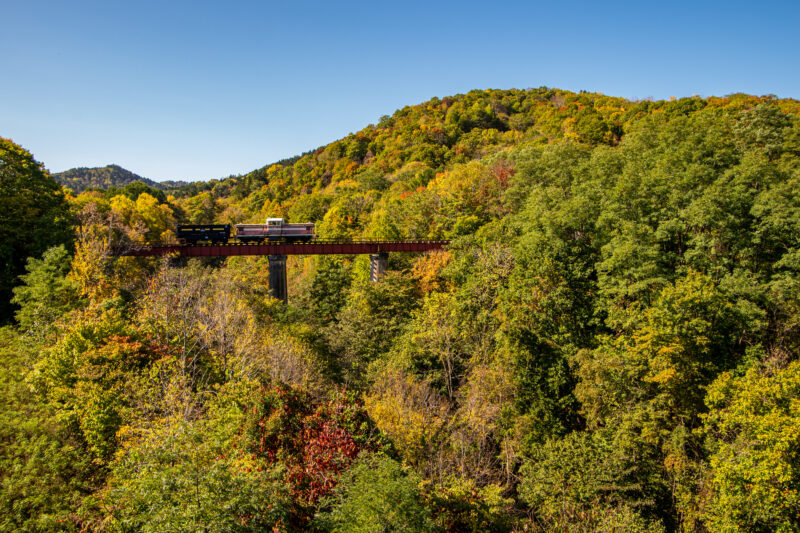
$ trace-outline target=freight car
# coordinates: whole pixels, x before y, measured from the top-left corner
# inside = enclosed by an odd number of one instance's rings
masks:
[[[199,242],[206,242],[214,244],[226,243],[230,239],[231,231],[231,226],[228,224],[214,224],[210,225],[177,225],[177,238],[181,244],[188,244],[195,245]]]
[[[236,234],[232,236],[231,225],[227,224],[199,225],[178,225],[177,237],[180,243],[194,245],[201,243],[222,244],[233,240],[245,243],[255,242],[260,243],[265,241],[306,242],[313,240],[315,225],[311,223],[286,223],[282,218],[268,218],[265,224],[239,224],[235,226]]]

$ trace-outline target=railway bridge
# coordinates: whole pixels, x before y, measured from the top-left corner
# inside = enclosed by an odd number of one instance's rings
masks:
[[[191,257],[217,257],[253,255],[258,256],[269,256],[269,288],[271,295],[277,299],[287,302],[288,296],[287,286],[286,261],[288,255],[370,254],[370,279],[376,283],[386,271],[389,252],[423,252],[443,249],[450,242],[425,240],[411,241],[356,241],[314,240],[307,242],[290,242],[199,244],[134,245],[113,247],[112,254],[116,256],[169,256],[186,258]]]

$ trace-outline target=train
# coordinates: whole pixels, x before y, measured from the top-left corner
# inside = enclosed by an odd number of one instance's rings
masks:
[[[200,243],[207,244],[224,244],[232,241],[246,243],[281,242],[309,242],[315,238],[315,225],[309,222],[301,223],[287,223],[281,218],[267,218],[265,224],[236,224],[234,233],[230,224],[186,224],[177,226],[177,239],[182,244],[196,245]]]

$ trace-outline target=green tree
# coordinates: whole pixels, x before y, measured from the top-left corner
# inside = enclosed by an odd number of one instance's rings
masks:
[[[513,531],[513,515],[510,511],[513,500],[502,496],[503,488],[497,485],[477,486],[473,481],[464,478],[452,477],[441,484],[424,484],[424,495],[427,506],[434,516],[434,523],[437,531],[478,533],[490,531],[494,533]]]
[[[664,288],[652,306],[644,310],[634,326],[616,336],[606,335],[599,337],[599,346],[593,350],[581,350],[574,359],[579,379],[574,391],[590,428],[613,428],[617,440],[632,441],[642,449],[634,454],[651,463],[665,481],[669,478],[674,504],[662,499],[658,511],[665,521],[676,520],[675,515],[679,513],[684,526],[690,527],[696,517],[693,495],[698,491],[696,458],[703,456],[702,443],[694,432],[699,426],[699,415],[705,410],[703,403],[704,390],[720,372],[734,367],[758,350],[746,350],[740,339],[747,337],[748,325],[742,314],[707,276],[691,271],[687,276]]]
[[[107,464],[117,447],[117,431],[130,416],[131,399],[137,394],[129,385],[137,381],[140,372],[149,362],[153,349],[133,337],[134,332],[124,322],[116,311],[111,310],[98,319],[86,317],[76,322],[55,345],[43,351],[30,378],[33,387],[56,408],[60,419],[71,436],[83,445],[84,450],[98,465]]]
[[[739,120],[734,131],[739,138],[745,142],[756,146],[763,150],[770,159],[774,159],[781,153],[785,138],[784,132],[790,126],[792,121],[789,115],[782,112],[779,107],[766,103],[762,103],[749,110],[742,111],[738,116]]]
[[[351,283],[351,267],[340,259],[321,256],[318,260],[316,272],[313,279],[309,294],[315,317],[325,324],[330,323],[345,306],[347,299],[347,292]]]
[[[4,236],[0,242],[0,317],[0,323],[8,322],[12,318],[14,307],[11,303],[12,289],[17,283],[17,277],[22,274],[28,257],[40,257],[49,247],[61,244],[69,245],[72,240],[72,221],[66,199],[60,185],[53,179],[41,163],[35,161],[29,152],[7,139],[0,137],[0,232]]]
[[[530,505],[542,531],[622,531],[651,532],[664,531],[662,522],[654,515],[668,494],[659,471],[657,458],[628,433],[605,431],[574,432],[562,438],[552,439],[536,449],[521,469],[522,479],[518,489],[521,499]]]
[[[285,531],[289,529],[293,504],[278,470],[259,468],[254,459],[236,448],[236,437],[244,417],[243,407],[251,388],[250,383],[219,388],[217,398],[208,404],[208,417],[194,421],[177,420],[168,418],[154,420],[141,427],[125,427],[121,433],[126,442],[114,462],[108,485],[101,495],[108,516],[102,517],[111,531],[163,532],[226,531],[234,532]]]
[[[190,197],[182,203],[188,223],[195,224],[210,224],[214,223],[218,210],[214,197],[210,192],[206,191],[194,196]]]
[[[289,210],[289,221],[294,223],[311,222],[317,223],[322,221],[332,200],[331,195],[317,194],[309,194],[298,197],[294,202]]]
[[[739,312],[725,297],[708,277],[691,271],[686,277],[665,288],[653,305],[644,312],[640,323],[631,331],[615,337],[603,336],[599,348],[592,351],[582,351],[578,357],[580,382],[575,390],[589,424],[597,426],[629,420],[637,427],[644,441],[659,442],[677,425],[693,426],[699,412],[703,411],[703,389],[722,371],[736,366],[744,354],[744,347],[739,342],[746,327]]]
[[[343,476],[328,503],[330,511],[319,513],[315,519],[315,525],[323,530],[345,533],[362,533],[402,531],[413,531],[418,532],[433,531],[433,524],[430,512],[425,506],[418,487],[419,479],[412,474],[405,473],[398,462],[381,455],[364,454]]]
[[[31,369],[31,363],[39,347],[28,339],[22,340],[8,327],[0,329],[0,360],[2,367],[0,374],[0,463],[0,531],[40,532],[45,531],[70,531],[75,525],[74,514],[83,500],[102,479],[97,465],[92,464],[90,455],[85,453],[81,441],[72,434],[64,423],[57,408],[32,391],[25,379]]]
[[[161,190],[151,187],[140,181],[134,181],[122,187],[110,187],[105,190],[105,197],[110,199],[114,196],[121,194],[126,196],[135,201],[142,193],[146,193],[156,198],[161,203],[165,203],[167,200],[165,193]]]
[[[447,293],[434,293],[425,298],[421,308],[416,311],[406,333],[399,342],[400,355],[408,369],[420,375],[440,392],[453,399],[459,384],[464,375],[467,358],[464,350],[455,296]]]
[[[709,460],[707,501],[703,514],[709,530],[764,531],[788,532],[797,530],[800,513],[800,393],[800,362],[794,361],[783,367],[760,365],[750,368],[744,376],[737,376],[730,372],[723,373],[709,388],[706,398],[710,411],[704,418],[703,432],[710,455]]]
[[[37,332],[46,331],[56,319],[79,304],[77,284],[67,277],[71,261],[71,257],[63,245],[47,249],[41,259],[29,258],[26,268],[27,273],[19,277],[24,284],[14,288],[14,297],[11,302],[21,307],[16,314],[17,321],[22,329]]]
[[[407,277],[390,271],[380,283],[361,283],[352,289],[347,305],[337,315],[336,322],[326,329],[325,335],[331,348],[339,356],[343,374],[349,384],[359,386],[365,384],[366,372],[370,364],[389,350],[395,337],[401,333],[412,312],[418,305],[416,287]]]

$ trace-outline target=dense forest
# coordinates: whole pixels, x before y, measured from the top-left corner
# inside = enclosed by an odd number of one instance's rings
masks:
[[[54,178],[65,187],[70,189],[74,193],[80,193],[88,189],[99,189],[120,188],[132,183],[139,182],[153,188],[165,190],[188,185],[186,182],[178,181],[157,182],[138,175],[117,165],[112,164],[104,167],[88,168],[84,167],[71,169],[66,171],[52,174]]]
[[[29,151],[0,138],[0,223],[4,229],[0,345],[0,531],[513,531],[612,532],[799,531],[800,516],[800,101],[746,95],[642,101],[542,88],[476,91],[409,106],[331,144],[240,176],[163,191],[139,183],[80,193],[62,189]],[[314,223],[324,238],[449,239],[446,252],[390,255],[386,277],[372,284],[365,256],[290,256],[288,306],[268,297],[266,258],[191,261],[182,267],[160,259],[109,256],[113,243],[173,241],[176,223],[258,222],[270,215]]]

